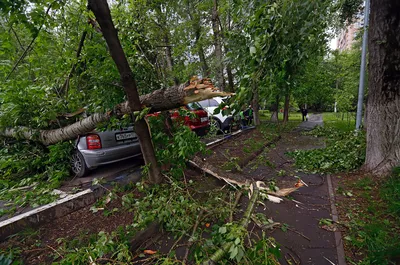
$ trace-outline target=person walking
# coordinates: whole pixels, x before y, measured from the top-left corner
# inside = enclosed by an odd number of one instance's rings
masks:
[[[308,112],[307,108],[300,107],[302,108],[300,108],[302,115],[302,121],[308,121]]]

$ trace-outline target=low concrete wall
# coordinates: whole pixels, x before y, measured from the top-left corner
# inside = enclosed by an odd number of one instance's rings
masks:
[[[103,196],[108,191],[103,187],[110,188],[109,184],[103,184],[106,186],[93,186],[75,194],[68,195],[52,203],[42,206],[0,222],[0,242],[6,240],[9,236],[17,233],[28,227],[36,227],[67,215],[82,208],[95,203],[97,199]],[[137,167],[124,173],[121,172],[109,181],[117,182],[121,184],[126,184],[132,182],[137,183],[141,178],[141,169]]]
[[[44,223],[46,223],[69,214],[77,210],[94,203],[97,199],[105,194],[106,190],[102,187],[96,186],[72,195],[68,195],[64,198],[22,214],[16,216],[1,222],[0,223],[0,241],[4,241],[11,235],[17,233],[27,227],[36,227]]]

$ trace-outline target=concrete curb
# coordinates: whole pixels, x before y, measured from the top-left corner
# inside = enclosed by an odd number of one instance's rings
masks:
[[[335,231],[334,234],[336,246],[337,251],[338,265],[346,265],[345,255],[343,245],[342,236],[340,231]],[[327,180],[329,196],[331,205],[332,219],[334,222],[338,222],[338,215],[337,210],[335,204],[335,200],[334,191],[332,183],[331,176],[327,174]]]
[[[241,129],[233,133],[225,135],[223,138],[219,139],[216,140],[206,144],[206,146],[212,148],[219,145],[221,143],[228,139],[229,139],[234,136],[238,135],[243,132],[249,130],[257,128],[255,126],[251,126],[244,129]]]

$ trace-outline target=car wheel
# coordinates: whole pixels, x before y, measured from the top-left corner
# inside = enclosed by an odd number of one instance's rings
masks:
[[[82,154],[78,151],[77,151],[73,153],[71,161],[71,169],[75,176],[80,178],[81,177],[85,176],[88,172],[89,170],[86,165],[86,163]]]
[[[215,133],[216,134],[221,131],[221,123],[218,119],[214,118],[213,117],[210,121],[210,131]]]

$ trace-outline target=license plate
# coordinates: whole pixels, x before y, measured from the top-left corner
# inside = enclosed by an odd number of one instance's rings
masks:
[[[208,117],[203,117],[199,120],[201,120],[201,122],[204,122],[208,121]]]
[[[117,141],[131,139],[135,138],[135,136],[133,132],[127,132],[125,133],[117,133],[116,135],[116,139]]]

